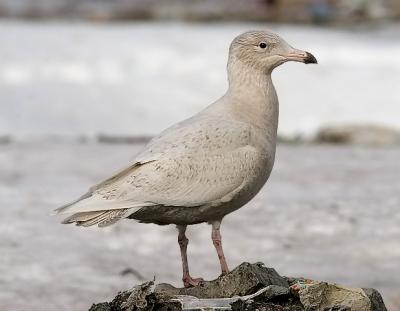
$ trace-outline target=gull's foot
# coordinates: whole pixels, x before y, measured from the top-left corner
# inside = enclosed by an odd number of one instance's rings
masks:
[[[183,279],[184,287],[186,288],[190,287],[194,287],[198,286],[200,282],[204,281],[204,279],[200,278],[193,278],[189,276],[184,278]]]

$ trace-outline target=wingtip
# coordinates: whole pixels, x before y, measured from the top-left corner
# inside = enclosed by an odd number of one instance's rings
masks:
[[[73,204],[68,204],[66,205],[65,205],[55,209],[52,211],[50,213],[51,216],[55,216],[61,214],[63,214],[63,211],[67,208]]]
[[[57,210],[59,209],[56,209],[51,211],[47,214],[52,217],[58,215],[59,214]]]

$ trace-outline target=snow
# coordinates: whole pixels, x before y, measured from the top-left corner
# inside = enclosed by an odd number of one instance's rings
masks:
[[[90,186],[107,177],[128,163],[140,149],[141,145],[47,143],[17,143],[0,146],[0,290],[0,310],[87,310],[91,303],[111,299],[119,291],[156,276],[157,282],[169,282],[180,286],[181,270],[176,228],[172,226],[143,225],[127,219],[109,228],[82,228],[58,224],[61,218],[49,216],[52,210],[78,197]],[[301,276],[340,283],[350,286],[374,287],[381,291],[391,311],[399,310],[400,289],[400,245],[400,216],[398,212],[400,187],[398,180],[400,148],[381,148],[310,146],[279,146],[275,168],[266,186],[247,206],[226,217],[222,225],[223,242],[228,262],[231,268],[244,261],[254,262],[261,261],[287,276]],[[189,261],[193,275],[213,279],[219,275],[219,264],[210,237],[210,226],[204,224],[189,227]],[[121,275],[128,267],[140,273]]]
[[[273,73],[281,104],[280,133],[286,135],[312,135],[323,125],[335,123],[372,123],[399,127],[400,94],[396,89],[400,81],[400,24],[388,25],[374,28],[336,29],[244,23],[228,24],[134,23],[94,24],[79,22],[49,22],[45,23],[4,21],[0,22],[0,34],[2,38],[0,76],[1,101],[0,110],[0,134],[11,134],[18,140],[38,138],[53,134],[72,137],[97,135],[101,133],[124,135],[153,135],[170,125],[189,116],[203,108],[223,94],[227,86],[225,70],[228,46],[234,36],[248,29],[273,29],[295,47],[311,51],[319,61],[318,66],[293,63],[284,65]]]

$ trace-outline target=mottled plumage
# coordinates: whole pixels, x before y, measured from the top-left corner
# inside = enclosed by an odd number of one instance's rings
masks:
[[[225,215],[241,207],[254,197],[268,179],[274,163],[278,118],[278,100],[270,75],[275,67],[289,60],[301,61],[305,63],[316,62],[311,54],[294,49],[278,36],[270,32],[252,31],[238,36],[232,43],[229,50],[228,71],[229,87],[224,96],[196,115],[169,128],[151,141],[128,168],[107,180],[93,187],[78,200],[57,210],[61,214],[73,214],[63,223],[76,223],[82,226],[98,225],[103,226],[110,225],[123,218],[131,218],[142,222],[162,224],[177,224],[180,229],[180,242],[184,264],[184,277],[185,285],[196,285],[185,270],[185,264],[187,240],[184,234],[187,225],[205,222],[213,223],[213,241],[220,253],[219,223]],[[221,261],[222,271],[226,272],[228,266]]]

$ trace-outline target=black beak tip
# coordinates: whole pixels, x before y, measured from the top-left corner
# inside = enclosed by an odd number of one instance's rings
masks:
[[[316,58],[311,53],[307,52],[306,51],[307,57],[304,59],[304,63],[307,64],[316,64],[318,63]]]

